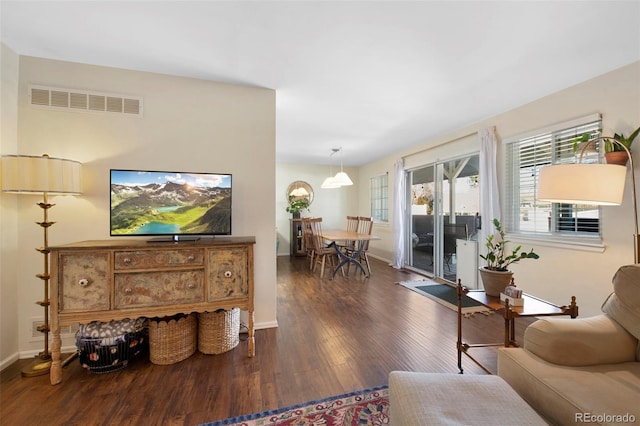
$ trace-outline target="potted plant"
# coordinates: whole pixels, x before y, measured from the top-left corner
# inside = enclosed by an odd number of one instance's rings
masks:
[[[487,253],[479,256],[486,262],[484,267],[480,268],[480,272],[485,292],[488,296],[499,296],[502,291],[510,284],[513,274],[508,268],[511,264],[518,262],[523,259],[538,259],[539,255],[535,253],[532,248],[529,252],[522,251],[522,247],[520,244],[510,252],[506,251],[506,245],[509,241],[505,240],[505,233],[498,219],[493,218],[493,224],[498,234],[498,239],[494,233],[488,236],[486,242]]]
[[[308,198],[289,195],[289,203],[286,209],[287,212],[292,214],[294,218],[300,218],[300,211],[304,209],[308,210],[309,202]]]
[[[628,156],[624,148],[625,146],[629,151],[633,142],[640,132],[640,126],[627,137],[622,134],[615,133],[613,137],[603,137],[597,138],[604,141],[605,158],[608,164],[626,165],[628,160]],[[589,134],[586,133],[574,139],[574,153],[577,149],[579,142],[588,142],[590,138]]]

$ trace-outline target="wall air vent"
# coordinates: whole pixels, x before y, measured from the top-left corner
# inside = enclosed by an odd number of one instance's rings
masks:
[[[131,115],[142,116],[142,109],[143,103],[141,97],[85,91],[79,90],[30,85],[29,88],[29,101],[32,106],[60,110],[94,112],[103,112],[127,114]]]

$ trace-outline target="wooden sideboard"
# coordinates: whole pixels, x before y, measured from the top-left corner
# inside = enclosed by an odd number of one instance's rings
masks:
[[[181,313],[206,312],[237,307],[248,312],[248,354],[251,358],[255,353],[254,326],[254,281],[253,248],[256,237],[204,237],[196,241],[174,242],[148,242],[144,240],[118,239],[81,242],[49,248],[51,255],[51,329],[53,337],[50,378],[52,385],[62,382],[61,346],[60,327],[72,324],[143,317],[162,317]]]

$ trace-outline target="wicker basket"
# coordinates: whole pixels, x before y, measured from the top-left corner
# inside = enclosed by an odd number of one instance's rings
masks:
[[[240,311],[238,307],[231,310],[219,310],[211,313],[207,312],[199,314],[198,348],[200,352],[207,354],[219,354],[230,350],[236,347],[239,343]]]
[[[152,363],[160,365],[166,365],[179,362],[191,356],[196,351],[197,323],[197,318],[194,314],[182,315],[161,319],[149,320],[149,339],[150,359]]]

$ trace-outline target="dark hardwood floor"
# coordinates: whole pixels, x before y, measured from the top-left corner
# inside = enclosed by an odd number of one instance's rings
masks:
[[[357,274],[345,279],[338,274],[334,281],[309,273],[305,258],[279,257],[278,262],[278,328],[256,330],[256,356],[248,359],[246,341],[230,352],[219,355],[196,354],[182,362],[167,366],[152,365],[148,360],[137,360],[122,370],[106,374],[89,374],[76,360],[63,369],[63,382],[55,387],[50,385],[48,376],[21,378],[20,369],[28,360],[20,360],[0,373],[0,424],[7,425],[83,425],[106,424],[129,425],[192,425],[291,405],[365,388],[387,384],[389,371],[398,370],[456,373],[456,312],[394,283],[403,280],[420,279],[419,275],[394,269],[372,258],[373,276],[365,278]],[[499,342],[503,337],[503,321],[501,315],[477,315],[464,321],[464,338],[468,343]],[[473,353],[493,371],[497,368],[495,348],[479,348]],[[463,358],[465,374],[485,374],[470,359]],[[517,333],[521,337],[526,321],[518,322]]]

